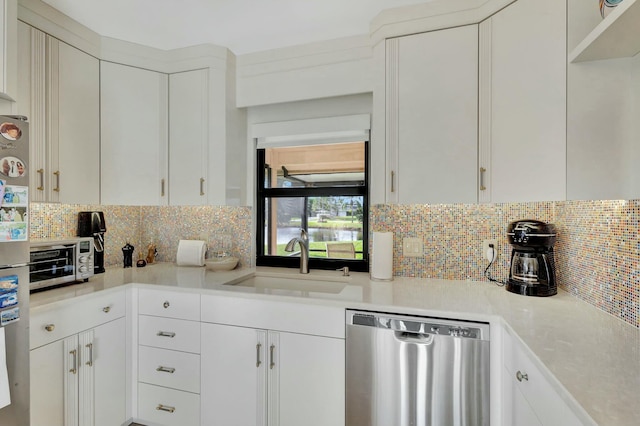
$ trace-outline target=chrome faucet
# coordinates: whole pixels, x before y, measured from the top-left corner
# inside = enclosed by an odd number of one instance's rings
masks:
[[[309,241],[307,232],[303,229],[301,229],[300,237],[295,237],[290,240],[287,244],[285,248],[285,252],[293,252],[295,244],[298,243],[300,246],[300,274],[308,274],[309,272],[308,264],[309,258]]]

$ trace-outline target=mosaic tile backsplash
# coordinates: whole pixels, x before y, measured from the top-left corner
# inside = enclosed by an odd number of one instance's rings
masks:
[[[107,229],[105,236],[105,266],[122,265],[122,247],[128,242],[135,247],[133,258],[137,259],[141,251],[146,257],[148,244],[155,244],[158,252],[157,261],[175,262],[178,243],[180,239],[205,239],[214,249],[226,250],[240,259],[240,266],[252,266],[251,252],[251,209],[247,207],[223,207],[201,206],[165,207],[127,206],[102,206],[38,203],[31,203],[31,239],[61,239],[74,237],[76,233],[78,211],[100,210],[104,212]]]
[[[408,205],[372,205],[370,216],[370,231],[394,232],[394,276],[454,279],[485,280],[484,271],[487,264],[481,252],[482,240],[497,239],[499,258],[490,270],[493,278],[507,279],[511,249],[505,234],[508,223],[515,220],[530,218],[554,223],[559,231],[555,248],[558,283],[562,289],[640,329],[640,200],[615,201],[582,201],[488,204]],[[157,244],[158,261],[174,262],[179,239],[206,239],[214,249],[226,250],[240,258],[243,266],[253,265],[251,207],[170,207],[102,206],[31,203],[31,239],[75,237],[78,210],[104,210],[108,229],[106,236],[106,264],[114,267],[122,262],[121,247],[129,242],[136,247],[134,258],[151,243]],[[406,237],[421,238],[424,244],[424,256],[417,258],[402,256],[401,240]]]
[[[554,223],[559,231],[555,247],[557,278],[560,287],[577,297],[635,326],[640,328],[640,201],[579,201],[493,204],[404,205],[376,205],[371,208],[370,231],[394,232],[394,276],[480,280],[485,282],[484,271],[488,263],[482,254],[482,240],[497,239],[498,260],[489,270],[494,278],[504,280],[508,278],[511,249],[506,236],[507,225],[512,221],[522,219],[535,219]],[[424,256],[418,258],[402,256],[402,239],[407,237],[421,238],[424,245]]]

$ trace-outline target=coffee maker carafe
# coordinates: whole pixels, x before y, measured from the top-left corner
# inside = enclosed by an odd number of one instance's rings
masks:
[[[551,296],[557,294],[557,286],[555,274],[555,266],[553,246],[557,237],[555,225],[535,220],[520,220],[509,223],[507,233],[509,242],[513,246],[509,278],[506,287],[508,291],[528,296]]]
[[[94,273],[105,273],[104,262],[104,235],[107,231],[103,212],[99,211],[78,212],[78,220],[77,235],[81,237],[94,237]]]

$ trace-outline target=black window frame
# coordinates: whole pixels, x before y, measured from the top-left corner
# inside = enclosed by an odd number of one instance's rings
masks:
[[[362,259],[317,258],[309,256],[309,269],[337,269],[347,266],[351,271],[369,272],[369,141],[364,141],[365,157],[365,174],[364,185],[347,187],[302,187],[280,188],[265,188],[264,179],[267,166],[265,159],[265,148],[256,149],[256,236],[256,266],[262,266],[296,268],[300,266],[299,256],[287,256],[265,255],[265,247],[266,201],[270,198],[304,198],[328,196],[361,196],[363,200],[363,225],[362,229],[363,239]]]

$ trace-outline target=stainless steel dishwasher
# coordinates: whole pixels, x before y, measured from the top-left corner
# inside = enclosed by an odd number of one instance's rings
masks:
[[[489,324],[431,318],[348,310],[346,317],[346,426],[489,426],[489,368]]]

